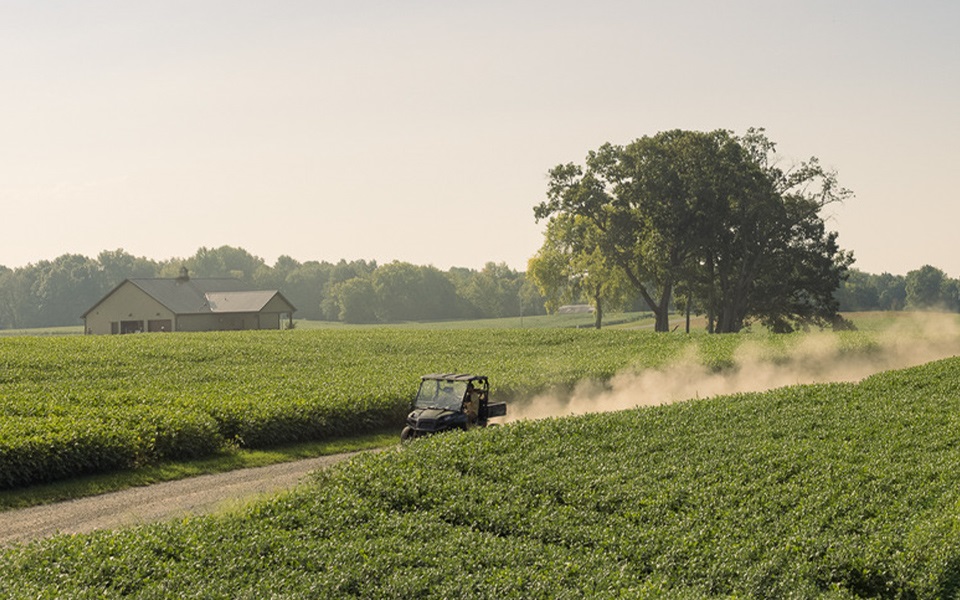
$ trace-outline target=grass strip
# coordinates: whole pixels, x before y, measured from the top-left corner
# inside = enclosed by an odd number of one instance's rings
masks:
[[[182,462],[166,462],[133,470],[127,470],[81,477],[74,479],[10,490],[0,490],[0,511],[18,509],[69,500],[202,475],[226,472],[239,469],[258,467],[316,457],[390,446],[398,442],[398,432],[394,429],[371,432],[366,434],[323,441],[294,444],[265,450],[229,449],[210,457]]]

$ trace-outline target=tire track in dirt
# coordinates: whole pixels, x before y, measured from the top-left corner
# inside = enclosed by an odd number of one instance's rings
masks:
[[[212,513],[240,502],[294,487],[313,471],[325,468],[361,453],[352,452],[194,477],[46,505],[0,512],[0,547],[50,537],[59,533],[74,534],[169,520],[188,516]]]

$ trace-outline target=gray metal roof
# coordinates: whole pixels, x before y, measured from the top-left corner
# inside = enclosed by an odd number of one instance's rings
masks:
[[[205,294],[210,311],[214,313],[249,312],[258,312],[277,295],[278,291],[238,291],[236,292],[217,292]]]
[[[126,280],[105,296],[85,313],[84,317],[105,299],[127,282],[135,286],[174,313],[183,314],[258,312],[264,308],[274,297],[279,296],[292,310],[296,310],[277,290],[255,291],[249,290],[241,280],[230,278],[135,278]]]

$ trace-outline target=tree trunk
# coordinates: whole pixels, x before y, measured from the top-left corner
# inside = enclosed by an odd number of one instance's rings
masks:
[[[743,260],[738,272],[732,274],[735,278],[729,278],[721,274],[721,314],[717,329],[717,333],[737,333],[743,329],[750,302],[750,286],[758,267],[762,254],[762,250],[758,250],[747,255]]]
[[[712,334],[715,333],[716,315],[716,280],[714,260],[711,254],[707,259],[708,292],[707,296],[707,325],[708,333]]]
[[[657,311],[655,311],[656,319],[655,331],[660,332],[669,332],[669,305],[672,295],[672,283],[667,283],[664,288]]]
[[[620,261],[619,264],[623,269],[627,277],[640,293],[643,300],[648,306],[655,316],[655,331],[660,332],[669,332],[669,320],[668,309],[672,293],[673,281],[668,281],[664,283],[663,292],[658,303],[656,302],[647,290],[644,283],[630,267],[629,263],[625,261]]]
[[[599,289],[600,286],[598,286],[594,297],[595,307],[595,329],[601,329],[603,315],[602,304],[602,298]]]

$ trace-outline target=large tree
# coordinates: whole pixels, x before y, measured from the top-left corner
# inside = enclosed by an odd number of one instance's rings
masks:
[[[731,207],[726,220],[714,225],[716,254],[705,253],[704,259],[711,268],[712,289],[716,295],[711,305],[717,332],[738,332],[749,319],[757,319],[776,331],[787,331],[809,324],[824,326],[840,322],[835,294],[854,257],[839,247],[836,232],[827,232],[825,222],[819,213],[827,206],[847,198],[851,193],[838,185],[836,173],[823,168],[815,157],[786,170],[781,169],[777,163],[774,143],[760,130],[751,129],[742,138],[732,138],[743,152],[749,166],[756,169],[742,186],[733,185],[729,201],[723,204]]]
[[[788,330],[800,322],[826,323],[837,314],[832,294],[853,258],[838,248],[835,234],[826,232],[819,210],[849,194],[836,185],[836,174],[822,169],[815,158],[785,173],[773,161],[775,146],[758,130],[751,130],[742,138],[722,130],[707,133],[676,130],[638,139],[626,146],[605,145],[589,153],[583,167],[569,163],[552,168],[546,201],[534,208],[537,219],[557,219],[565,215],[588,219],[599,233],[598,248],[630,281],[656,317],[656,331],[668,331],[671,302],[676,286],[682,285],[689,302],[705,307],[711,332],[738,332],[750,318],[760,319],[778,330]]]
[[[639,139],[626,146],[604,145],[587,155],[585,167],[572,164],[560,165],[551,170],[547,201],[534,208],[537,219],[554,218],[564,214],[575,215],[591,221],[599,232],[599,248],[609,260],[620,268],[655,316],[657,331],[667,331],[669,327],[669,311],[675,286],[708,237],[709,214],[720,206],[711,196],[719,191],[711,188],[711,179],[722,179],[721,169],[728,166],[715,155],[720,149],[724,132],[707,133],[680,131],[671,131]]]

